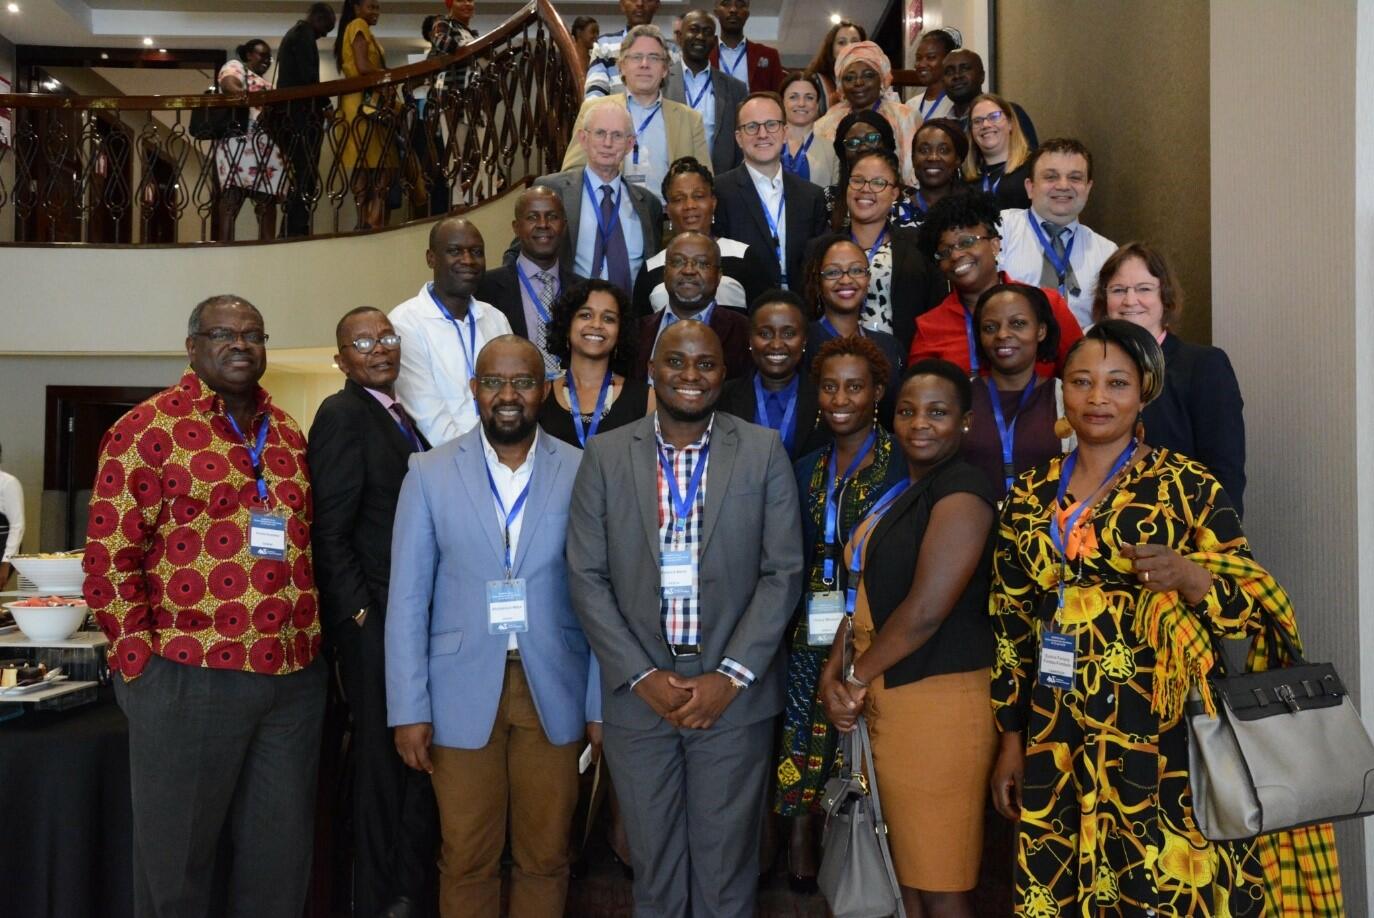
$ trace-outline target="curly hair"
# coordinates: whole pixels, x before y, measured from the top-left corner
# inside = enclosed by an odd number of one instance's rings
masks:
[[[979,191],[974,191],[967,194],[946,196],[930,207],[925,219],[918,229],[918,248],[929,257],[934,258],[934,254],[938,249],[941,236],[949,230],[983,225],[994,236],[1000,236],[1001,212],[1000,205],[992,195]]]
[[[833,338],[822,345],[812,360],[809,372],[810,378],[814,384],[819,385],[825,362],[831,358],[845,356],[858,357],[868,363],[874,384],[886,388],[890,386],[893,371],[892,366],[880,347],[867,337],[856,335]]]
[[[811,244],[812,257],[804,264],[802,296],[804,300],[810,307],[812,313],[811,317],[818,319],[824,315],[824,308],[820,272],[830,250],[836,245],[842,243],[857,246],[847,234],[831,233],[816,238]]]
[[[557,358],[560,367],[568,369],[572,357],[570,334],[573,317],[587,302],[593,293],[604,293],[612,297],[616,303],[619,316],[616,344],[610,357],[610,370],[622,376],[629,375],[635,365],[637,353],[638,322],[632,314],[629,299],[619,287],[600,278],[577,282],[563,291],[552,306],[550,320],[545,329],[545,343],[547,352]]]
[[[662,196],[666,200],[669,195],[669,189],[676,178],[686,175],[698,175],[705,183],[708,190],[714,198],[713,176],[709,169],[692,156],[684,156],[673,161],[669,166],[661,185]]]
[[[1038,323],[1046,329],[1045,337],[1037,347],[1035,360],[1043,362],[1052,362],[1056,360],[1061,334],[1058,322],[1054,316],[1048,296],[1042,288],[1017,282],[996,284],[979,296],[972,313],[972,319],[975,332],[975,345],[980,366],[991,366],[992,362],[982,343],[981,336],[981,318],[986,305],[996,295],[1008,293],[1021,297],[1031,308]]]

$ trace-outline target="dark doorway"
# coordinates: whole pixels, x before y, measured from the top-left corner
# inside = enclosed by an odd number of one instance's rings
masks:
[[[44,469],[44,490],[62,495],[62,524],[50,531],[61,532],[61,545],[44,544],[44,551],[70,550],[81,547],[85,540],[87,508],[96,473],[100,445],[105,433],[119,418],[133,407],[159,391],[163,387],[84,387],[48,386],[46,390],[46,407]]]

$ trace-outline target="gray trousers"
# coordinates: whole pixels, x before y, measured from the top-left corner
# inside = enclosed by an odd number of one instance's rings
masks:
[[[651,730],[636,730],[604,724],[604,748],[625,823],[634,871],[634,915],[639,918],[752,918],[755,910],[763,803],[775,724],[771,718],[738,727],[719,721],[708,730],[680,730],[661,720]]]
[[[233,844],[226,913],[234,918],[300,918],[308,887],[313,844],[313,820],[327,671],[321,661],[291,675],[273,676],[187,666],[154,656],[141,676],[127,685],[116,675],[116,696],[129,721],[135,913],[142,918],[203,918],[209,911],[217,845],[226,825]]]

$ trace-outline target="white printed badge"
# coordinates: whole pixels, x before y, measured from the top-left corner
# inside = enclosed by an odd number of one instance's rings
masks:
[[[285,514],[280,512],[255,511],[250,514],[249,539],[249,550],[252,557],[274,560],[286,560],[286,528],[287,522]]]
[[[522,579],[487,581],[486,591],[488,618],[488,630],[490,634],[525,633],[528,629],[526,594],[526,581]]]
[[[807,627],[807,644],[813,647],[827,647],[831,645],[845,614],[844,597],[840,590],[809,592],[806,599]]]
[[[691,550],[662,550],[660,557],[660,576],[661,596],[666,599],[684,598],[689,599],[695,595],[697,586],[696,567]]]
[[[1074,638],[1070,635],[1056,632],[1046,627],[1042,630],[1039,666],[1039,683],[1048,687],[1064,690],[1072,690],[1074,685],[1074,676],[1076,660],[1076,651]]]

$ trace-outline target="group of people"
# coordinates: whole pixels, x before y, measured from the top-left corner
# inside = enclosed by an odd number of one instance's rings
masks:
[[[476,225],[456,216],[435,222],[424,253],[431,279],[394,309],[351,308],[334,330],[344,388],[321,404],[307,437],[258,385],[267,361],[265,316],[240,296],[211,296],[191,312],[183,379],[125,416],[105,436],[91,505],[85,595],[110,643],[118,697],[130,719],[138,914],[202,914],[222,829],[234,837],[230,898],[243,914],[297,916],[305,895],[327,655],[336,663],[350,714],[354,915],[415,915],[436,859],[443,915],[499,915],[507,848],[510,915],[563,914],[580,769],[596,761],[613,787],[613,847],[633,874],[636,915],[752,916],[767,838],[781,837],[794,887],[815,889],[824,785],[836,771],[838,737],[867,721],[897,877],[908,915],[972,916],[988,805],[1016,825],[1016,914],[1281,915],[1302,887],[1290,844],[1207,841],[1193,823],[1181,702],[1201,669],[1176,631],[1245,638],[1261,627],[1242,515],[1245,445],[1240,389],[1224,352],[1176,336],[1183,291],[1158,246],[1112,243],[1079,222],[1094,182],[1091,152],[1071,137],[1039,141],[1021,107],[981,92],[982,64],[951,29],[923,36],[916,56],[930,86],[908,105],[889,94],[890,62],[855,24],[836,25],[811,71],[783,74],[774,54],[742,38],[749,0],[686,13],[677,43],[653,26],[654,0],[623,0],[627,28],[595,40],[585,102],[563,166],[514,198],[511,247],[492,258]],[[1316,860],[1335,864],[1324,834]]]

